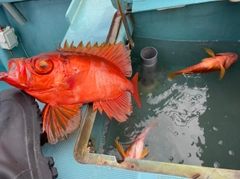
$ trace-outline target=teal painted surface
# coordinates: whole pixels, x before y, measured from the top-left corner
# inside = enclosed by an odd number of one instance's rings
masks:
[[[25,56],[25,55],[20,45],[18,45],[18,46],[12,49],[12,51],[13,55],[11,55],[9,51],[4,49],[0,48],[0,70],[2,71],[6,71],[8,65],[8,61],[10,58],[14,58],[21,57]],[[3,27],[7,27],[5,26],[10,25],[10,23],[8,22],[2,6],[0,4],[0,25]],[[5,87],[3,86],[5,85],[1,86],[0,85],[0,89],[2,89],[1,87]]]
[[[81,5],[83,1],[82,0],[76,1],[78,0],[73,0],[70,5],[66,13],[66,18],[70,24],[74,24],[73,23],[76,17],[79,12]]]
[[[153,0],[133,0],[132,11],[132,12],[136,12],[152,10],[161,9],[175,8],[187,5],[202,3],[216,1],[221,1],[219,0],[180,0],[182,1],[176,0],[163,0],[159,1]]]
[[[5,2],[11,2],[9,3],[13,2],[16,2],[25,1],[23,0],[0,0],[0,3]]]
[[[110,0],[105,2],[106,1],[96,0],[73,0],[71,4],[67,14],[66,17],[71,24],[63,40],[67,39],[69,41],[74,41],[76,45],[81,41],[85,44],[90,41],[91,43],[95,43],[96,42],[101,43],[105,41],[108,33],[113,15],[116,10],[111,6]],[[72,12],[75,10],[77,12]]]
[[[68,28],[68,24],[65,18],[65,14],[69,5],[72,0],[54,0],[50,1],[44,0],[46,1],[27,1],[16,3],[14,4],[21,12],[27,20],[27,23],[21,26],[17,23],[7,11],[5,11],[6,17],[9,23],[15,30],[17,35],[22,41],[22,43],[26,50],[29,56],[32,56],[43,52],[56,50],[57,48],[58,42],[61,42]]]
[[[240,41],[239,31],[240,33],[240,19],[239,21],[240,13],[240,3],[233,3],[224,1],[226,2],[218,2],[206,3],[195,5],[187,6],[183,8],[166,10],[162,11],[151,11],[136,13],[134,13],[135,24],[133,36],[140,37],[144,37],[156,39],[167,40],[203,40],[236,41]]]

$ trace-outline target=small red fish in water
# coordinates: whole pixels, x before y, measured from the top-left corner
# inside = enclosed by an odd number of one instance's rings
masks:
[[[225,70],[229,68],[232,64],[236,62],[238,58],[238,55],[234,53],[229,52],[225,53],[219,53],[215,55],[213,51],[212,50],[208,48],[204,48],[204,50],[212,57],[203,59],[200,63],[190,67],[184,69],[177,72],[172,73],[168,75],[169,78],[173,78],[178,75],[181,74],[200,73],[205,73],[220,70],[220,80],[222,79],[225,73]]]
[[[129,57],[130,51],[124,48],[123,43],[113,44],[101,44],[99,47],[97,43],[92,46],[89,42],[85,47],[82,42],[76,47],[73,46],[73,42],[70,47],[66,41],[63,48],[60,45],[56,52],[49,52],[28,58],[11,59],[9,62],[8,73],[4,72],[0,72],[0,80],[4,81],[11,85],[24,90],[27,93],[46,104],[42,112],[43,122],[43,131],[47,131],[48,141],[53,144],[65,138],[79,128],[81,117],[81,112],[80,107],[85,103],[93,102],[93,109],[98,109],[101,114],[103,110],[110,119],[114,118],[120,122],[127,121],[127,115],[132,114],[131,93],[141,108],[141,103],[138,91],[138,73],[136,73],[131,82],[126,77],[132,76],[132,71],[131,62]]]
[[[124,162],[125,157],[126,158],[130,158],[141,159],[145,157],[149,152],[149,148],[142,149],[144,148],[144,141],[146,136],[152,128],[156,126],[158,123],[158,121],[155,121],[154,123],[149,126],[141,133],[136,137],[132,145],[130,145],[126,151],[125,153],[124,150],[121,144],[116,140],[114,140],[116,145],[117,149],[122,157]]]

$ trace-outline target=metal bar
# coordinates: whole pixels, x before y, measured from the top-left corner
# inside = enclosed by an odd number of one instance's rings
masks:
[[[125,15],[122,9],[120,2],[120,0],[117,0],[118,8],[120,12],[122,19],[122,21],[124,25],[127,37],[129,43],[130,49],[133,49],[134,45],[134,44],[130,31],[128,23]]]
[[[13,17],[20,25],[24,25],[27,21],[26,19],[18,9],[17,9],[13,3],[2,3],[3,6]]]
[[[119,11],[118,11],[114,14],[113,18],[110,28],[106,41],[107,42],[113,44],[116,42],[117,36],[120,28],[121,20],[121,15]]]

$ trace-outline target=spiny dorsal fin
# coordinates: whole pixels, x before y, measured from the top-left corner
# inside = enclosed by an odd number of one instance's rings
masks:
[[[103,58],[108,61],[116,65],[123,73],[126,77],[130,77],[132,73],[131,63],[130,58],[130,50],[125,49],[124,45],[121,42],[117,44],[111,44],[103,42],[100,46],[97,42],[93,45],[89,42],[84,46],[82,41],[79,43],[77,47],[73,46],[73,41],[70,46],[69,46],[67,41],[65,41],[63,48],[62,48],[60,44],[58,47],[58,51],[63,52],[71,52],[82,53],[86,54],[93,55]]]

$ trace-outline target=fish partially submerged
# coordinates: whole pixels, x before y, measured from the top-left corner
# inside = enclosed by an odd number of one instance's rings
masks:
[[[169,78],[173,78],[178,75],[181,74],[200,73],[205,73],[220,70],[220,80],[222,79],[225,73],[225,70],[229,68],[232,64],[236,62],[238,58],[238,55],[234,53],[229,52],[225,53],[219,53],[215,55],[213,51],[212,50],[208,48],[204,48],[204,50],[212,57],[203,59],[200,63],[184,69],[177,72],[172,73],[168,75]]]
[[[121,144],[116,140],[114,140],[114,141],[116,145],[117,149],[119,152],[123,160],[123,162],[125,158],[129,158],[140,159],[144,158],[149,152],[150,149],[149,148],[145,148],[144,150],[144,141],[146,137],[150,130],[158,124],[158,121],[155,121],[154,123],[149,126],[141,133],[135,138],[133,143],[127,148],[126,153],[124,150]]]
[[[70,47],[66,41],[63,48],[60,45],[57,51],[44,53],[28,58],[11,59],[9,62],[8,72],[0,72],[0,80],[4,81],[11,85],[24,90],[27,93],[46,104],[42,111],[43,123],[43,131],[46,131],[49,143],[55,143],[65,138],[67,135],[72,133],[79,128],[81,117],[81,112],[80,107],[85,103],[93,102],[93,106],[94,110],[98,109],[101,114],[103,110],[110,119],[114,118],[120,122],[127,121],[127,115],[132,114],[131,92],[139,107],[141,107],[141,103],[138,91],[138,73],[136,73],[131,82],[125,77],[130,77],[132,74],[131,62],[129,57],[130,51],[125,49],[123,43],[113,44],[107,44],[103,43],[99,46],[97,43],[92,46],[89,42],[85,47],[82,42],[76,47],[73,46],[73,42]]]

